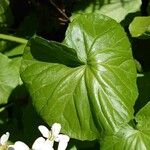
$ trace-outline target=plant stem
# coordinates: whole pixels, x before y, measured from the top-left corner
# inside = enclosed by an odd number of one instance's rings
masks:
[[[21,38],[10,35],[2,34],[0,34],[0,39],[11,41],[23,44],[26,44],[28,40]]]
[[[70,20],[66,14],[65,15],[65,11],[64,13],[52,0],[50,0],[50,2],[59,12],[60,13],[65,17],[65,20],[66,18],[69,22]]]

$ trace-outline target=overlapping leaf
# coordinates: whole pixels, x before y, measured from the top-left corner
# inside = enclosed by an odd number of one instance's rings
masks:
[[[79,13],[85,13],[94,12],[98,12],[108,16],[114,19],[118,22],[122,21],[126,16],[127,14],[135,12],[140,10],[141,2],[141,0],[81,0],[83,1],[79,1],[75,6],[73,16]]]
[[[132,36],[132,37],[136,37],[143,36],[147,38],[150,38],[150,16],[146,16],[148,17],[135,17],[133,21],[131,23],[129,27],[130,32]]]
[[[137,123],[136,128],[137,129],[132,128],[131,126],[127,125],[124,127],[118,132],[112,136],[107,136],[102,143],[102,147],[101,148],[105,150],[127,150],[131,149],[136,150],[149,150],[150,146],[150,115],[149,117],[150,111],[150,103],[149,103],[143,107],[136,116],[135,118]]]
[[[10,95],[12,90],[18,85],[19,81],[19,71],[15,64],[13,63],[11,59],[10,59],[6,56],[0,53],[0,67],[1,65],[0,70],[0,104],[6,104]]]
[[[27,46],[25,51],[21,69],[21,76],[29,91],[36,109],[45,121],[50,125],[55,122],[60,122],[62,125],[63,131],[72,137],[82,140],[92,140],[96,138],[99,138],[102,133],[110,133],[119,129],[122,125],[128,123],[133,116],[133,106],[137,96],[136,81],[136,73],[129,42],[123,30],[118,23],[111,19],[102,15],[97,14],[88,14],[79,16],[69,25],[64,42],[61,44],[54,42],[49,42],[38,37],[31,39]]]
[[[6,104],[10,95],[12,91],[17,85],[22,84],[22,82],[20,78],[20,75],[19,70],[21,62],[21,58],[25,45],[19,45],[10,51],[4,54],[0,53],[0,85],[0,104]],[[8,58],[9,57],[11,58]]]

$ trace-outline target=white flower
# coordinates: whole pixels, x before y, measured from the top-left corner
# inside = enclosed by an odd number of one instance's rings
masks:
[[[14,145],[9,145],[8,150],[30,150],[30,149],[24,142],[18,141],[17,142],[16,141]]]
[[[0,146],[2,146],[7,145],[7,142],[9,138],[10,134],[11,133],[7,132],[1,136],[0,141]]]
[[[69,136],[61,134],[59,134],[57,138],[56,137],[55,141],[59,142],[58,147],[58,149],[56,150],[65,150],[67,147],[68,143],[70,139]]]
[[[51,128],[51,130],[50,130],[46,127],[42,125],[38,127],[38,128],[43,136],[44,137],[48,139],[46,141],[50,143],[49,146],[51,143],[51,148],[53,147],[54,141],[59,142],[58,146],[58,150],[65,150],[67,146],[70,139],[69,136],[61,134],[59,134],[61,129],[61,125],[58,123],[54,123]],[[42,149],[45,150],[47,149]]]
[[[54,150],[53,147],[53,141],[47,140],[49,139],[46,140],[42,137],[38,137],[40,138],[36,139],[34,143],[33,142],[32,150]]]
[[[40,138],[36,139],[32,146],[32,149],[35,150],[41,149],[43,144],[45,141],[46,140],[42,137],[38,137]]]
[[[46,127],[42,125],[41,124],[38,128],[40,131],[43,137],[41,137],[37,138],[33,144],[32,149],[35,150],[55,150],[53,149],[54,141],[57,137],[59,134],[61,129],[61,125],[57,123],[54,123],[52,126],[51,130],[50,130]]]
[[[40,137],[33,143],[32,148],[32,150],[54,150],[52,147],[51,141],[50,140],[46,140],[42,137]],[[13,145],[10,145],[8,148],[8,150],[30,150],[30,149],[24,142],[18,141]]]
[[[55,139],[59,134],[61,129],[61,125],[58,123],[54,123],[51,128],[51,130],[50,130],[46,127],[42,125],[41,124],[38,128],[43,136],[44,137],[52,141],[56,140]]]
[[[8,147],[7,142],[9,138],[10,135],[9,132],[7,132],[1,136],[0,139],[0,150],[7,150]]]
[[[40,137],[36,139],[32,146],[32,150],[55,150],[53,149],[54,141],[59,142],[58,147],[58,149],[56,150],[65,150],[68,144],[70,138],[69,137],[69,136],[61,134],[59,134],[61,129],[61,125],[58,123],[54,123],[51,128],[51,130],[50,130],[46,127],[42,125],[38,127],[38,128],[42,134],[43,136],[44,137]],[[13,145],[9,145],[8,148],[8,150],[30,150],[30,149],[24,142],[18,141]],[[2,135],[2,137],[0,139],[0,145],[4,145],[8,142],[7,141],[9,137],[9,133],[7,132],[6,134]],[[7,146],[6,144],[6,146],[6,148],[3,149],[7,149]]]

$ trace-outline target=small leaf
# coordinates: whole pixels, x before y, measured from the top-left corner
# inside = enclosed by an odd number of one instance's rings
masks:
[[[22,84],[22,82],[20,76],[19,70],[21,63],[21,58],[25,45],[20,45],[16,47],[8,52],[4,53],[7,55],[4,55],[0,53],[0,84],[0,104],[6,104],[10,95],[12,91],[17,85]]]
[[[135,12],[140,10],[141,2],[141,0],[84,0],[77,2],[74,8],[73,18],[79,13],[85,13],[98,12],[102,14],[106,15],[114,19],[118,22],[120,22],[125,18],[127,14]]]
[[[32,38],[25,49],[21,70],[21,75],[24,82],[31,95],[34,105],[37,111],[48,124],[51,125],[55,122],[62,124],[62,131],[71,137],[83,140],[92,140],[100,137],[104,132],[109,133],[118,130],[122,125],[128,123],[133,116],[133,106],[137,97],[136,78],[136,70],[129,42],[125,33],[121,26],[113,20],[105,16],[93,13],[79,16],[70,24],[66,33],[66,37],[63,44],[57,43],[58,42],[47,41],[38,37]]]
[[[0,70],[0,104],[4,104],[7,103],[8,98],[11,92],[18,84],[19,80],[18,75],[19,73],[17,69],[13,64],[11,59],[10,59],[6,56],[0,53],[0,67],[1,65]]]
[[[77,150],[76,146],[75,145],[68,150]]]
[[[130,32],[132,36],[132,37],[136,37],[143,36],[149,38],[150,38],[150,16],[146,17],[135,17],[134,19],[131,23],[129,27]]]
[[[24,47],[25,49],[25,44],[20,44],[22,45],[17,46],[9,51],[6,51],[5,54],[7,56],[10,58],[14,58],[19,57],[23,55]]]

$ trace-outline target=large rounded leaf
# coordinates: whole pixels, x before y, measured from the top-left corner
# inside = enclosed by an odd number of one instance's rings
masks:
[[[49,42],[43,39],[36,37],[30,40],[25,50],[21,70],[21,75],[30,93],[36,109],[45,121],[50,125],[55,122],[58,122],[62,124],[62,131],[74,138],[82,140],[92,140],[98,138],[101,134],[103,132],[109,133],[118,130],[119,127],[126,123],[132,118],[133,112],[133,106],[137,96],[136,79],[136,72],[129,42],[121,26],[113,20],[102,15],[96,14],[86,14],[78,17],[69,25],[63,45],[55,42]]]

